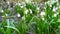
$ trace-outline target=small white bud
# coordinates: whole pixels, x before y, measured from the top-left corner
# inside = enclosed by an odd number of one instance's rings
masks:
[[[54,14],[54,17],[58,16],[56,15],[58,14]]]
[[[41,14],[39,15],[44,16],[45,14],[45,12],[41,12]]]
[[[39,10],[39,7],[37,7],[37,10]]]
[[[23,15],[22,19],[25,20],[25,17]]]
[[[18,5],[21,5],[19,2]]]
[[[51,3],[50,6],[51,7],[52,7]]]
[[[20,6],[22,8],[25,6]]]
[[[41,19],[44,20],[44,18]]]
[[[18,12],[17,16],[20,17],[20,14]]]
[[[26,15],[28,12],[28,10],[26,10],[25,13]]]
[[[56,8],[54,6],[53,11],[54,12],[56,12]]]
[[[47,4],[45,1],[45,6]]]
[[[8,0],[7,2],[8,6],[10,3]]]
[[[1,14],[2,13],[5,11],[1,10]]]
[[[32,10],[30,8],[30,12],[32,15]]]

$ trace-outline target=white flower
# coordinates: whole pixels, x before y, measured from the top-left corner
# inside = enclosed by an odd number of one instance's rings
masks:
[[[20,14],[18,12],[17,16],[20,17]]]
[[[25,13],[26,15],[28,12],[28,10],[26,10]]]
[[[21,5],[19,2],[18,5]]]
[[[30,12],[32,15],[32,10],[30,8]]]
[[[53,12],[56,12],[56,9],[53,9]]]
[[[60,12],[55,13],[58,15],[59,13]]]
[[[54,12],[56,12],[56,8],[54,6],[53,11]]]
[[[45,6],[47,3],[48,2],[45,2]]]
[[[25,17],[23,15],[22,19],[25,20]]]
[[[58,10],[58,7],[55,8],[54,6],[53,11],[53,12],[57,12],[55,11]]]
[[[58,14],[54,14],[54,17],[58,16],[56,15]]]
[[[41,12],[41,14],[39,15],[44,16],[45,14],[45,12]]]
[[[41,19],[44,20],[44,18]]]
[[[51,3],[50,6],[51,7],[52,7]]]
[[[15,4],[17,5],[22,5],[19,3],[19,2]]]
[[[42,6],[44,4],[41,3],[40,5]]]
[[[2,13],[5,11],[1,10],[1,14]]]
[[[25,6],[20,6],[22,8]]]
[[[37,10],[39,10],[39,7],[37,7]]]
[[[8,6],[10,3],[8,0],[7,2]]]

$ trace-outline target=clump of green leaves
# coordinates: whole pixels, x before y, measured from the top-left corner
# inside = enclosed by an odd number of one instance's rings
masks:
[[[56,34],[60,33],[60,32],[56,32],[60,30],[60,18],[59,20],[60,13],[60,9],[57,1],[53,0],[54,1],[49,1],[45,2],[45,6],[42,11],[39,11],[41,13],[38,13],[38,10],[37,8],[39,7],[34,4],[30,3],[17,3],[13,8],[14,12],[15,12],[17,13],[14,15],[11,13],[12,15],[11,16],[15,16],[13,18],[14,18],[20,19],[19,20],[18,22],[14,21],[10,21],[10,19],[13,19],[11,18],[13,17],[7,18],[9,16],[4,14],[11,14],[9,13],[10,11],[7,9],[3,10],[4,12],[3,11],[4,15],[3,13],[4,17],[3,15],[4,18],[4,22],[3,20],[0,24],[0,33],[5,34],[15,34],[13,33],[20,34],[26,34],[28,32],[33,32],[33,34]],[[17,18],[17,16],[16,14],[20,14],[18,16],[20,17]],[[0,10],[0,12],[1,12],[1,11]]]

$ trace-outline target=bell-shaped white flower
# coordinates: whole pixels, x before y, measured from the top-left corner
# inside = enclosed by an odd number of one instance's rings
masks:
[[[54,17],[57,17],[57,14],[54,14]]]
[[[25,17],[23,15],[22,19],[25,20]]]
[[[44,18],[41,19],[44,20]]]
[[[33,10],[29,9],[31,14],[32,14],[32,11]]]
[[[1,10],[1,14],[2,13],[5,11]]]
[[[56,8],[54,6],[53,8],[53,12],[56,12]]]
[[[17,16],[20,17],[20,14],[18,12]]]
[[[27,8],[25,11],[25,14],[29,13],[28,12]]]
[[[22,8],[25,6],[20,6]]]
[[[39,10],[39,7],[37,7],[37,10]]]
[[[41,12],[40,15],[43,16],[45,15],[45,12]]]
[[[7,2],[8,6],[10,3],[8,0]]]

